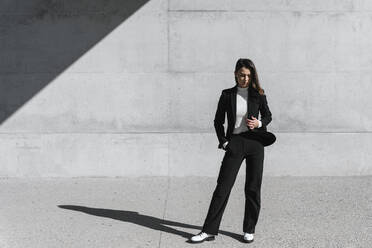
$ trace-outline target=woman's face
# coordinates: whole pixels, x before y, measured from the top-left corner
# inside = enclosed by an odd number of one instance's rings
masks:
[[[251,79],[251,73],[249,69],[245,67],[243,67],[238,70],[238,71],[234,73],[237,78],[238,86],[243,88],[248,87],[249,83]]]

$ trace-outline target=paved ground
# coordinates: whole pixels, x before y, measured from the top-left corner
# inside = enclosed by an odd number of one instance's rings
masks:
[[[244,205],[244,180],[241,176],[236,181],[223,217],[220,232],[215,241],[193,244],[187,243],[187,239],[193,234],[198,233],[203,223],[216,182],[216,178],[204,177],[171,178],[159,177],[125,178],[15,179],[4,178],[0,179],[0,248],[61,247],[168,247],[172,248],[197,246],[202,247],[322,247],[326,248],[337,247],[372,247],[372,175],[361,177],[264,177],[262,188],[262,208],[256,230],[255,241],[250,244],[240,242]]]

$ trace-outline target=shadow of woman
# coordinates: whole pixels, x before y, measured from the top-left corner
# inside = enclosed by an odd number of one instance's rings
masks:
[[[201,230],[201,226],[192,225],[158,218],[146,215],[139,214],[138,212],[121,210],[106,209],[85,207],[86,206],[70,205],[58,205],[59,208],[67,209],[77,211],[83,212],[87,214],[118,220],[128,222],[139,225],[156,230],[173,234],[178,235],[185,238],[190,239],[190,237],[194,235],[186,232],[182,231],[166,226],[167,225],[180,227],[197,229]],[[220,230],[219,233],[229,236],[237,240],[241,241],[241,235],[230,232]]]

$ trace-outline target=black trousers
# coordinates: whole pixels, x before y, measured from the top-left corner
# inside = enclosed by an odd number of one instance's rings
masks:
[[[243,224],[243,232],[254,233],[258,219],[260,210],[261,200],[260,193],[261,189],[264,155],[264,146],[259,142],[255,140],[245,138],[239,134],[233,134],[227,146],[221,165],[217,181],[217,185],[213,193],[208,212],[203,226],[202,231],[217,236],[223,213],[227,204],[230,194],[232,188],[243,160],[245,157],[246,165],[245,194],[245,210]]]

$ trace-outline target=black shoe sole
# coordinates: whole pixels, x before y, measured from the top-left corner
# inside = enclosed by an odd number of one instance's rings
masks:
[[[212,237],[208,237],[200,241],[192,241],[190,238],[190,242],[193,243],[201,243],[205,241],[211,241],[215,240],[215,238],[213,235]]]
[[[243,242],[248,243],[252,243],[254,240],[255,239],[251,240],[245,240],[243,237]]]

